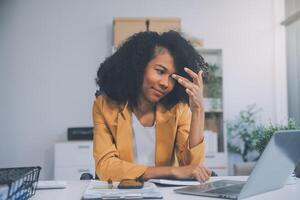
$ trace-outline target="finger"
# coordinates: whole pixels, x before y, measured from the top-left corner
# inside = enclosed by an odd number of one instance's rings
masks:
[[[188,89],[185,90],[189,97],[191,99],[195,102],[199,102],[199,100],[195,93],[194,93]]]
[[[203,182],[200,176],[199,175],[195,175],[194,177],[198,182],[203,183]]]
[[[195,170],[194,171],[195,176],[198,181],[203,182],[207,179],[206,176],[206,175],[203,170],[201,166],[197,166]]]
[[[197,93],[197,92],[200,88],[202,85],[203,84],[198,85],[192,82],[188,79],[179,75],[175,74],[172,74],[172,78],[174,78],[176,80],[183,86],[190,89],[191,90],[195,93]],[[186,83],[186,84],[190,84],[188,85],[182,85]]]
[[[197,92],[194,92],[188,89],[185,89],[185,91],[188,95],[190,99],[191,98],[194,102],[200,102],[201,104],[200,100],[201,102],[201,99],[199,99],[198,94]]]
[[[172,74],[172,78],[177,79],[175,80],[182,79],[186,81],[188,81],[192,83],[190,80],[184,77],[177,74]]]
[[[193,177],[198,181],[201,183],[203,183],[203,181],[201,177],[199,172],[197,171],[196,170],[193,174]]]
[[[212,170],[206,167],[205,168],[205,169],[208,174],[210,178],[212,174]]]
[[[189,89],[188,88],[184,90],[186,91],[186,92],[190,97],[195,98],[195,94]]]
[[[207,175],[209,178],[211,176],[212,172],[210,169],[204,166],[201,166],[201,167]]]
[[[193,78],[193,82],[198,85],[200,84],[200,82],[198,74],[193,71],[190,69],[185,67],[184,69],[186,73],[187,73]]]
[[[210,174],[207,168],[203,166],[201,166],[201,171],[207,175],[208,177]]]
[[[187,91],[186,91],[189,95],[190,96],[194,98],[196,100],[197,100],[196,95],[197,94],[198,94],[201,88],[200,87],[202,86],[199,86],[193,83],[187,79],[185,79],[185,78],[178,75],[173,74],[172,77],[176,77],[174,79],[178,81],[178,83],[193,93],[194,94],[192,94]]]
[[[201,177],[203,182],[207,180],[207,176],[205,172],[201,167],[199,170],[199,173]]]
[[[201,81],[203,78],[203,71],[201,69],[198,73],[198,77]]]
[[[207,175],[204,169],[201,169],[200,172],[202,179],[203,182],[206,182],[209,178],[208,173]]]
[[[209,176],[210,178],[212,174],[212,170],[210,170],[210,169],[205,167],[205,169],[207,172]]]
[[[198,86],[203,85],[203,72],[201,69],[198,74],[199,84],[200,85]]]
[[[173,74],[172,77],[176,80],[177,80],[178,83],[184,87],[190,89],[190,90],[194,90],[196,85],[187,79],[181,76]]]
[[[205,178],[205,181],[209,179],[211,173],[209,169],[201,164],[199,166],[198,164],[199,171],[204,174]]]

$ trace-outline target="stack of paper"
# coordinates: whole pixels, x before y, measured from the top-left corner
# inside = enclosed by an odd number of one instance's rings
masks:
[[[0,185],[0,200],[6,200],[8,196],[9,189],[8,185]]]
[[[118,182],[114,182],[113,185],[113,189],[110,189],[109,185],[104,181],[91,180],[91,181],[86,190],[84,193],[83,198],[84,200],[91,199],[101,198],[102,199],[135,199],[139,198],[156,199],[160,199],[163,197],[162,196],[155,184],[149,182],[145,182],[143,188],[139,189],[117,189]]]

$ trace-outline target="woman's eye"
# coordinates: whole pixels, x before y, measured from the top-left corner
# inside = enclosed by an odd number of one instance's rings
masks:
[[[163,74],[165,72],[163,70],[157,69],[156,70],[158,74]]]

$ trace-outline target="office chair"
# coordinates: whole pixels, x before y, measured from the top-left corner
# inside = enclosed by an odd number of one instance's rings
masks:
[[[99,178],[96,174],[95,172],[95,179],[92,174],[88,173],[83,173],[82,175],[81,173],[80,180],[93,180],[91,179],[99,180]]]
[[[300,178],[300,162],[299,162],[294,172],[295,172],[296,177],[299,178]]]

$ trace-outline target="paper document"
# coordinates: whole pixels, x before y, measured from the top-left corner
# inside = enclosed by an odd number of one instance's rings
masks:
[[[88,186],[83,195],[83,200],[99,198],[97,199],[139,199],[143,198],[150,199],[160,199],[163,197],[162,196],[156,185],[150,182],[146,182],[144,183],[144,187],[140,189],[118,189],[117,187],[119,183],[120,182],[113,182],[113,187],[111,190],[109,187],[107,183],[108,182],[103,181],[91,180],[91,181]]]
[[[49,180],[47,181],[38,181],[37,188],[38,189],[62,189],[67,187],[67,185],[66,181],[59,181]]]
[[[0,182],[0,200],[6,200],[8,196],[9,190],[9,189],[8,185],[4,185],[3,183],[2,186]]]
[[[200,183],[200,182],[194,179],[189,179],[191,180],[185,179],[181,179],[183,180],[177,179],[150,179],[149,182],[150,182],[162,185],[175,186],[182,186],[199,185]]]

